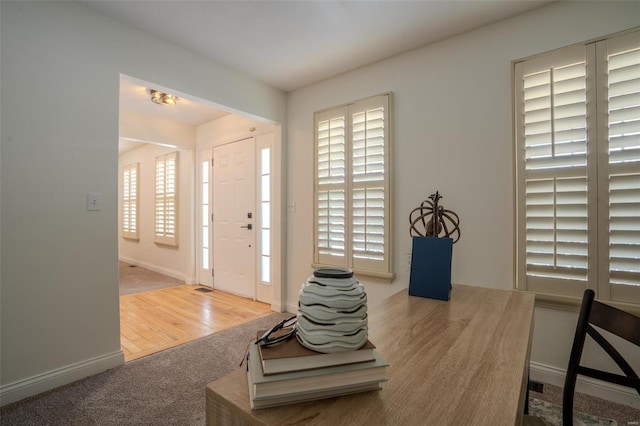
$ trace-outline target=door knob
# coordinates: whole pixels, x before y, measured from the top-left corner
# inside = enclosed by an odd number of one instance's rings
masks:
[[[241,228],[245,228],[249,230],[252,230],[252,224],[249,224],[245,226],[241,226]]]

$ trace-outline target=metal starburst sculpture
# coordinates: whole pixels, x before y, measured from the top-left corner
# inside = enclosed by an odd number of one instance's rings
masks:
[[[451,210],[444,209],[443,206],[439,205],[439,201],[442,197],[437,190],[436,193],[430,195],[427,200],[423,201],[420,206],[411,211],[409,219],[410,223],[410,236],[423,236],[438,237],[443,233],[442,237],[448,237],[453,239],[454,244],[459,240],[461,235],[459,218],[457,214]]]

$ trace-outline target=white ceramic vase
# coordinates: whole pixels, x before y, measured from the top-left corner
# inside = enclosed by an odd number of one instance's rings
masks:
[[[352,270],[341,268],[318,268],[303,284],[300,291],[299,304],[296,327],[297,331],[296,337],[302,345],[317,352],[330,353],[349,351],[358,349],[366,343],[368,335],[367,300],[364,288],[354,276]]]

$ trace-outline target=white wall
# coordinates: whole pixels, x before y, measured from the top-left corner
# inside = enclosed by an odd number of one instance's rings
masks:
[[[287,307],[294,310],[300,285],[311,272],[313,237],[313,127],[312,118],[315,111],[389,91],[395,94],[394,199],[393,213],[395,217],[393,251],[396,280],[391,284],[364,281],[371,306],[375,307],[384,297],[407,286],[409,270],[407,259],[410,248],[408,217],[411,210],[438,189],[444,196],[442,205],[457,212],[461,219],[462,238],[453,248],[453,281],[457,283],[504,289],[514,288],[514,214],[511,64],[514,60],[640,25],[640,2],[559,2],[514,18],[392,58],[290,93],[287,104],[288,202],[296,202],[296,213],[288,213],[287,234]],[[570,344],[576,317],[570,313],[537,309],[532,360],[558,368],[566,368],[568,351],[558,350]]]
[[[124,261],[140,265],[185,281],[188,285],[195,283],[194,264],[194,236],[192,230],[194,218],[193,203],[195,189],[194,176],[194,160],[196,140],[196,126],[132,111],[120,110],[119,136],[127,138],[174,145],[181,148],[169,148],[150,144],[131,150],[119,155],[119,164],[118,185],[119,190],[118,229],[119,258]],[[179,151],[178,174],[178,248],[154,244],[155,186],[155,157],[174,151]],[[140,237],[138,241],[121,238],[122,220],[122,171],[123,167],[136,162],[140,162],[139,211]]]
[[[119,156],[119,188],[122,188],[122,171],[125,166],[139,162],[139,241],[121,238],[122,222],[122,211],[120,207],[122,202],[122,190],[119,191],[118,226],[119,242],[119,258],[124,261],[143,266],[149,269],[183,280],[188,284],[195,283],[193,256],[192,228],[193,220],[192,199],[194,195],[194,181],[193,176],[194,150],[182,150],[148,144],[124,153]],[[178,150],[178,247],[154,244],[155,192],[155,160],[157,156],[163,155]]]
[[[183,149],[194,149],[196,140],[196,126],[138,112],[125,110],[121,110],[119,116],[119,136],[125,138],[156,143],[173,145]]]
[[[140,241],[135,241],[119,238],[119,251],[120,259],[147,267],[153,270],[181,279],[190,284],[197,282],[194,267],[195,236],[190,229],[195,226],[192,208],[195,195],[195,185],[196,174],[193,167],[195,158],[201,150],[264,132],[274,132],[276,128],[274,124],[234,114],[197,126],[190,125],[137,112],[120,110],[119,133],[120,137],[179,146],[180,155],[179,170],[180,178],[179,207],[180,223],[178,248],[157,245],[153,243],[154,187],[154,177],[155,157],[174,150],[152,145],[132,150],[119,155],[119,188],[122,188],[122,168],[131,163],[140,162],[141,185],[140,190]],[[122,210],[118,208],[119,230],[122,224]]]
[[[275,131],[277,126],[272,123],[232,114],[210,122],[198,126],[196,130],[196,143],[198,151],[238,140],[259,133]]]
[[[76,2],[13,2],[1,1],[1,72],[2,76],[1,121],[1,238],[2,250],[0,331],[1,361],[0,395],[2,404],[123,363],[119,339],[117,238],[118,108],[119,79],[121,73],[148,81],[222,105],[279,122],[285,117],[285,96],[282,92],[110,18]],[[102,211],[86,211],[87,192],[101,193]],[[158,66],[157,57],[172,58]]]

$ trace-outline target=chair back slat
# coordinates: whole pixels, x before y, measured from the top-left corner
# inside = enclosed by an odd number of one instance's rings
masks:
[[[640,318],[634,315],[594,300],[589,318],[589,323],[608,331],[640,347]]]
[[[603,329],[628,341],[635,345],[640,347],[640,318],[634,315],[594,300],[595,294],[593,290],[587,289],[584,293],[580,312],[577,323],[563,390],[563,425],[573,425],[573,403],[576,381],[579,374],[633,388],[640,394],[640,382],[637,374],[629,364],[622,356],[593,326]],[[611,357],[625,374],[621,375],[582,366],[580,362],[587,333]]]

